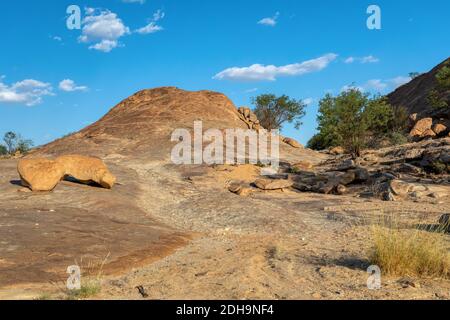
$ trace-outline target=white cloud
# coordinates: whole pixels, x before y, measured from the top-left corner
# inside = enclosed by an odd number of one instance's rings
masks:
[[[85,43],[95,43],[89,46],[89,49],[93,49],[105,52],[109,52],[118,46],[119,44],[118,40],[122,37],[130,33],[129,29],[116,14],[108,10],[104,10],[100,11],[92,8],[86,8],[85,12],[86,16],[83,21],[82,34],[79,38],[79,41]]]
[[[365,64],[366,63],[375,63],[379,62],[379,59],[371,55],[369,56],[363,57],[360,59],[361,63]]]
[[[122,2],[127,3],[135,3],[144,4],[146,0],[122,0]]]
[[[361,86],[349,85],[344,86],[340,91],[346,91],[352,88],[356,88],[362,92],[369,91],[374,91],[379,93],[383,93],[389,90],[394,90],[400,86],[409,82],[412,79],[409,77],[399,76],[394,78],[384,80],[380,79],[373,79],[369,80]]]
[[[153,15],[153,17],[146,26],[145,26],[134,31],[141,34],[149,34],[157,32],[163,30],[163,27],[159,26],[157,22],[165,17],[165,13],[161,10],[157,10]]]
[[[367,81],[367,82],[364,86],[366,89],[371,90],[376,90],[381,92],[381,91],[385,90],[388,86],[388,84],[379,79],[374,79]]]
[[[259,90],[257,89],[259,88],[251,88],[246,90],[245,89],[245,93],[253,93]]]
[[[354,57],[350,57],[346,59],[345,60],[344,62],[348,64],[350,64],[354,62],[355,60],[355,58]]]
[[[89,49],[92,49],[105,52],[106,53],[110,52],[113,49],[119,46],[119,42],[116,40],[103,40],[93,45],[91,45],[90,44]]]
[[[45,83],[37,80],[31,79],[27,79],[22,81],[15,83],[9,86],[5,84],[0,80],[0,103],[15,103],[24,104],[28,106],[32,106],[38,104],[42,102],[42,97],[47,96],[54,95],[52,91],[53,89],[49,83]]]
[[[358,62],[362,64],[372,63],[376,63],[380,61],[379,58],[377,58],[371,55],[363,57],[349,57],[343,61],[347,64],[352,64],[350,63]]]
[[[277,23],[277,21],[279,17],[280,13],[279,12],[275,12],[277,13],[272,17],[267,17],[260,20],[257,23],[262,25],[274,27]]]
[[[307,98],[302,101],[306,106],[313,104],[311,103],[314,103],[315,99],[313,98]]]
[[[325,68],[338,57],[335,53],[330,53],[315,59],[293,64],[281,66],[254,64],[248,67],[235,67],[229,68],[215,75],[212,79],[221,80],[250,81],[262,81],[266,80],[271,81],[275,81],[277,77],[288,76],[296,76],[319,71]]]
[[[88,87],[84,86],[77,86],[73,80],[69,79],[63,79],[59,84],[59,89],[66,92],[83,91],[89,90],[88,89]]]
[[[366,90],[363,87],[357,86],[353,84],[351,85],[346,85],[341,88],[341,92],[343,92],[351,90],[357,90],[363,92]]]
[[[62,40],[63,39],[59,36],[53,36],[52,39],[56,41],[61,42]]]
[[[392,85],[394,88],[395,89],[411,81],[412,79],[411,77],[399,76],[395,78],[389,80]]]

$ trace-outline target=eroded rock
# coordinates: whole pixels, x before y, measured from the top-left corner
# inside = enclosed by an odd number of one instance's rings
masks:
[[[299,142],[294,139],[286,137],[282,139],[283,142],[289,145],[294,148],[303,148],[303,147]]]
[[[49,191],[53,190],[58,183],[64,176],[65,170],[63,166],[59,163],[53,160],[45,159],[21,159],[18,164],[17,168],[23,185],[29,187],[33,191]]]
[[[293,181],[282,179],[270,179],[260,178],[262,179],[258,179],[254,182],[255,186],[263,190],[276,190],[288,188],[293,186]]]
[[[22,181],[23,185],[28,187],[34,191],[50,191],[54,189],[58,182],[68,176],[72,177],[83,183],[95,182],[105,188],[112,188],[116,180],[115,176],[111,174],[107,167],[101,159],[76,155],[59,156],[56,160],[46,159],[23,159],[19,161],[17,169]]]

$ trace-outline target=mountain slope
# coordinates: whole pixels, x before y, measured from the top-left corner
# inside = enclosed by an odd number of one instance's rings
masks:
[[[395,106],[404,106],[410,114],[418,113],[420,118],[428,116],[442,116],[442,110],[438,111],[430,105],[428,98],[430,91],[437,88],[438,85],[436,75],[441,68],[448,63],[450,63],[450,58],[448,58],[437,66],[432,69],[432,70],[417,77],[408,83],[398,88],[387,96],[390,103]],[[450,92],[441,93],[441,97],[450,103]],[[448,114],[448,109],[443,112]]]

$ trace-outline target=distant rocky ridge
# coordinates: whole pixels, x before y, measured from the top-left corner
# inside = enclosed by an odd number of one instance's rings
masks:
[[[427,117],[431,117],[435,118],[444,116],[448,118],[449,116],[449,112],[448,108],[445,110],[437,110],[431,106],[428,100],[428,96],[431,91],[436,88],[437,84],[436,75],[440,69],[450,62],[450,58],[447,59],[435,67],[431,71],[422,74],[413,79],[408,83],[398,88],[387,96],[389,103],[395,106],[403,106],[411,114],[417,114],[419,119]],[[444,98],[450,105],[450,91],[444,93]]]

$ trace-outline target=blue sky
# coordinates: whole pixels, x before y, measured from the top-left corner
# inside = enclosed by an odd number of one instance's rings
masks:
[[[97,120],[118,102],[141,89],[163,86],[176,86],[188,90],[208,89],[225,93],[237,106],[251,105],[251,97],[263,93],[285,94],[309,103],[303,126],[298,130],[287,124],[282,132],[304,143],[314,134],[318,100],[327,92],[338,93],[347,85],[353,84],[367,91],[386,93],[407,80],[408,72],[427,71],[450,55],[449,22],[450,2],[446,0],[412,1],[400,0],[345,0],[339,1],[261,0],[148,0],[136,1],[128,0],[88,1],[21,0],[0,2],[0,24],[2,39],[0,62],[0,135],[11,129],[41,145],[70,132],[76,131]],[[82,9],[82,30],[69,30],[66,26],[66,9],[73,3]],[[366,27],[367,7],[375,3],[381,8],[382,30],[370,30]]]

